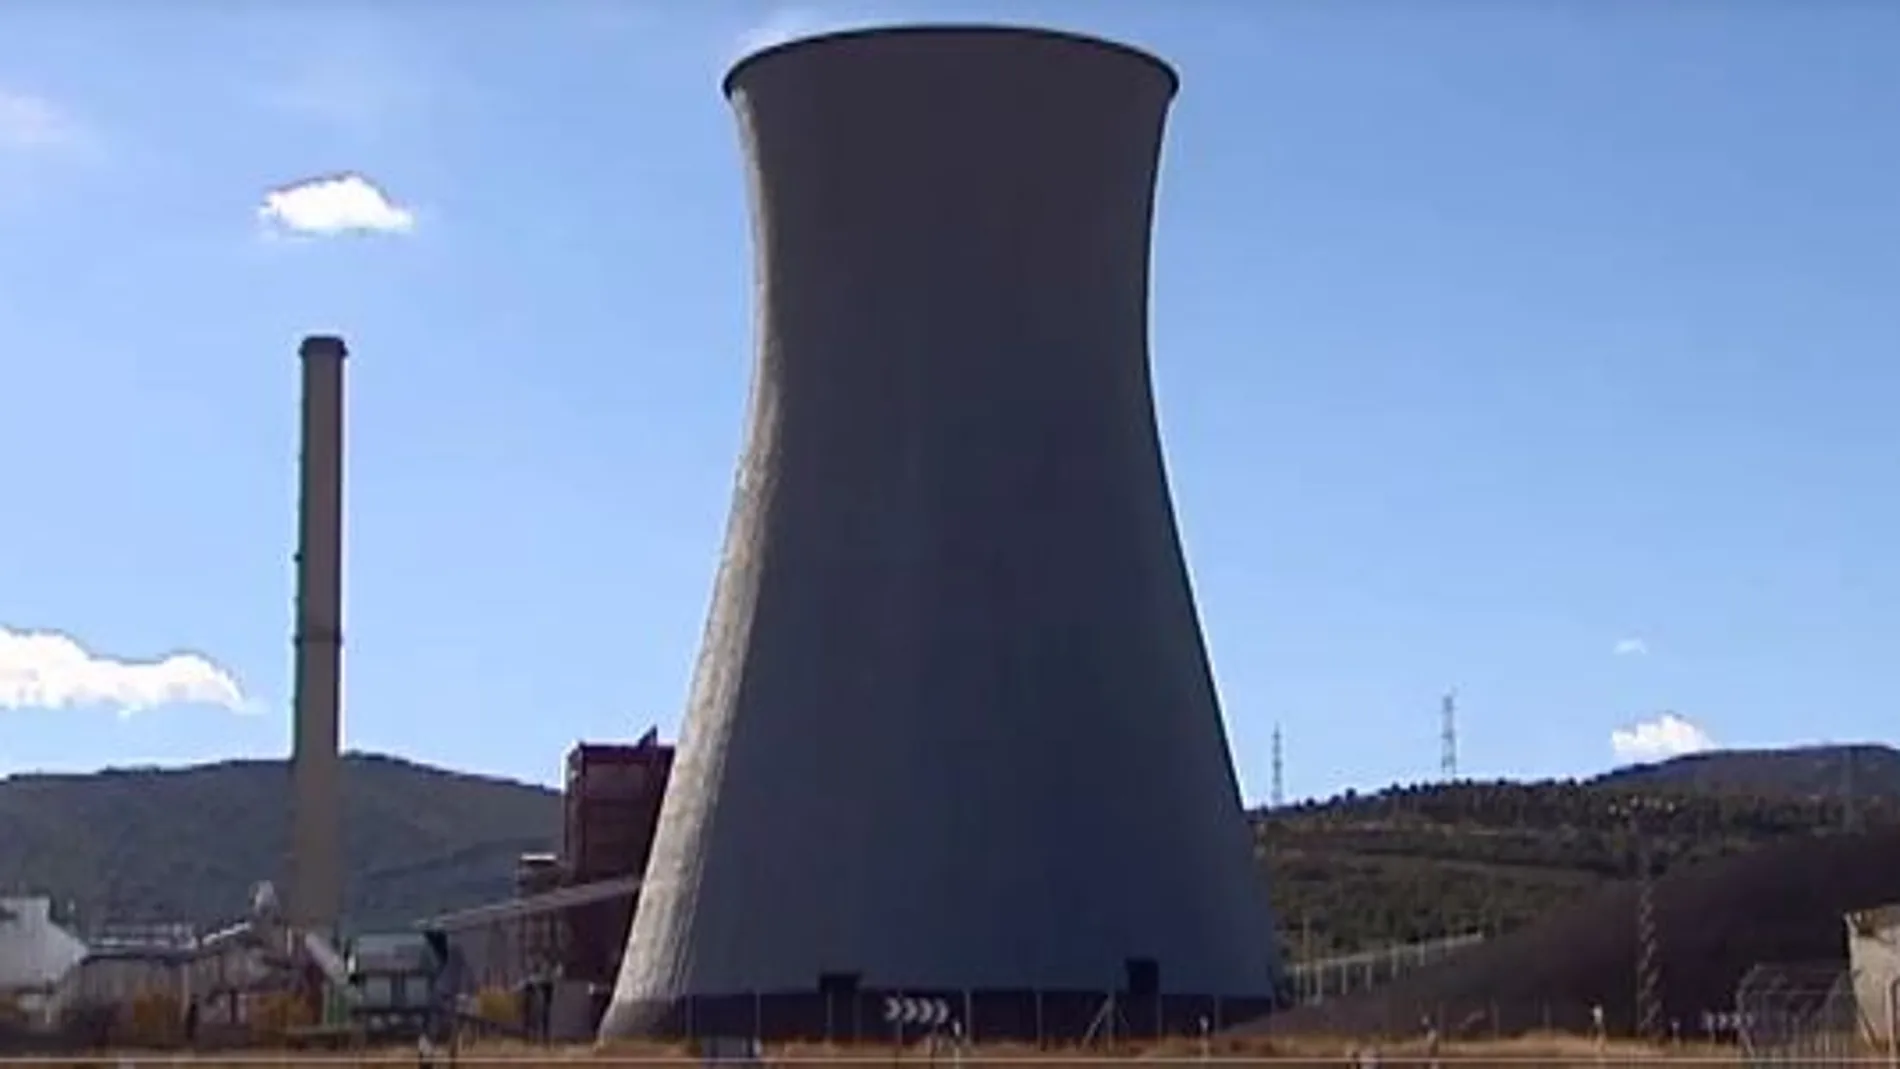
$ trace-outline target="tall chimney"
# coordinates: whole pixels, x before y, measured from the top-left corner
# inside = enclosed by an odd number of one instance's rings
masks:
[[[287,910],[290,922],[307,930],[330,933],[339,921],[342,895],[340,824],[340,710],[343,393],[344,341],[336,336],[309,336],[299,346],[303,374],[298,568],[297,583],[294,736],[292,762],[292,858]]]

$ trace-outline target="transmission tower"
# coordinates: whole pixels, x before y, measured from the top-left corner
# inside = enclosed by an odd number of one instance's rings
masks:
[[[1661,1037],[1662,1011],[1660,992],[1660,959],[1653,901],[1653,874],[1648,841],[1637,819],[1632,819],[1632,828],[1636,841],[1638,872],[1638,889],[1636,919],[1637,959],[1636,990],[1637,1036],[1652,1041]]]
[[[1444,694],[1441,707],[1441,777],[1448,782],[1456,780],[1458,775],[1456,725],[1456,694],[1455,689]]]
[[[1857,786],[1855,777],[1857,753],[1856,747],[1850,744],[1843,750],[1842,818],[1843,830],[1850,833],[1858,830]]]
[[[1271,785],[1271,805],[1275,810],[1283,806],[1284,800],[1283,738],[1280,725],[1276,723],[1272,736],[1271,769],[1272,780]]]

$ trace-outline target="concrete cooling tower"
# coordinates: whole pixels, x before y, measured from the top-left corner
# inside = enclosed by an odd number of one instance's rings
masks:
[[[744,451],[704,642],[639,906],[603,1035],[890,1033],[884,1017],[968,1017],[965,1033],[1084,1031],[1117,991],[1132,1013],[1185,1014],[1188,1031],[1223,997],[1226,1014],[1265,1011],[1279,965],[1172,510],[1153,409],[1147,343],[1151,216],[1165,115],[1178,83],[1164,62],[1120,45],[1047,31],[909,27],[831,35],[771,48],[739,62],[724,83],[741,127],[754,223],[758,344]]]

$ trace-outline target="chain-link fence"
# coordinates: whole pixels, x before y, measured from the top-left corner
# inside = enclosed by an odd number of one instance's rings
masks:
[[[1738,986],[1734,1016],[1745,1063],[1751,1066],[1805,1066],[1863,1058],[1873,1053],[1864,1040],[1866,1033],[1850,970],[1837,963],[1799,965],[1761,964],[1748,971]]]

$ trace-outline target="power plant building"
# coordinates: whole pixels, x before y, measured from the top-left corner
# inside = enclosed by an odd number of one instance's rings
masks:
[[[586,743],[575,746],[567,757],[564,796],[563,856],[567,880],[576,887],[641,875],[647,862],[674,751],[658,741],[657,731],[650,731],[634,745]],[[600,985],[604,993],[612,986],[632,920],[635,897],[630,895],[574,907],[567,919],[569,935],[563,970],[564,976]]]
[[[0,996],[16,992],[40,992],[48,990],[82,960],[87,952],[84,942],[52,919],[52,901],[44,897],[15,896],[0,898]]]
[[[775,46],[739,62],[724,83],[742,134],[756,245],[757,346],[745,444],[701,655],[604,1035],[801,1034],[837,1029],[838,999],[933,993],[1006,1031],[1057,1033],[1050,1006],[1073,1000],[1078,1034],[1107,994],[1167,1017],[1167,998],[1198,1000],[1177,1027],[1188,1031],[1218,1003],[1230,1020],[1269,1008],[1280,965],[1182,552],[1157,431],[1148,354],[1149,249],[1160,147],[1177,76],[1158,58],[1105,41],[1040,30],[950,27],[854,31]]]

